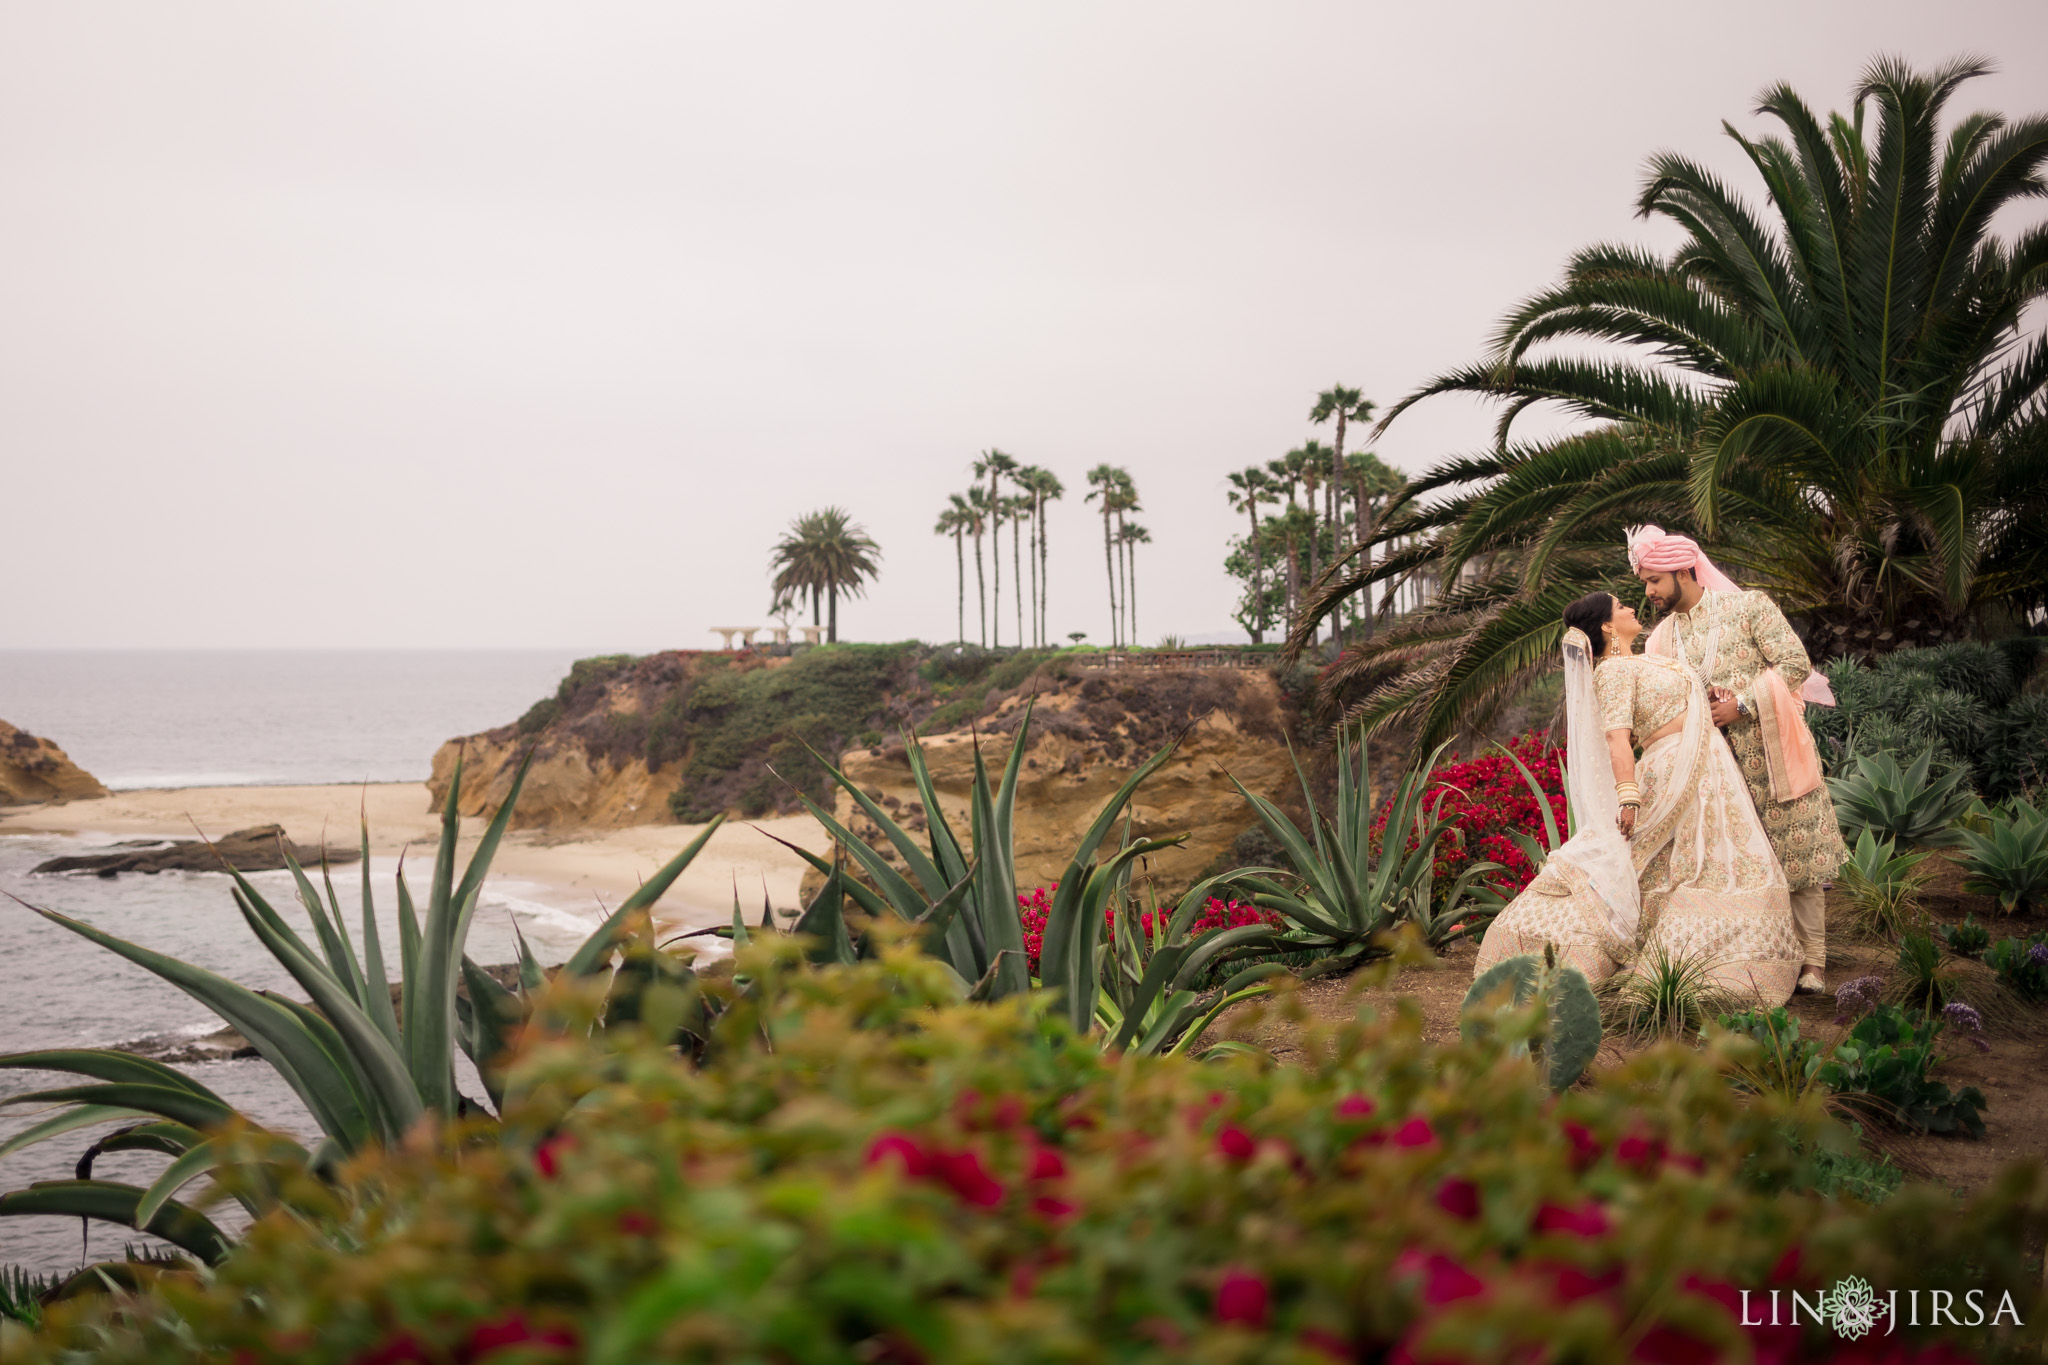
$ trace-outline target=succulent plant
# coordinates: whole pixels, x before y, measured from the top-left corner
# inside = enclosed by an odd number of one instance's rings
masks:
[[[1600,1008],[1588,981],[1576,967],[1558,966],[1547,944],[1544,958],[1522,954],[1502,960],[1476,978],[1461,1006],[1461,1034],[1470,1041],[1498,1027],[1502,1015],[1519,1011],[1538,1001],[1545,1007],[1545,1027],[1535,1040],[1511,1044],[1516,1051],[1526,1050],[1544,1069],[1549,1087],[1559,1092],[1573,1085],[1597,1055],[1603,1036]],[[1486,1006],[1506,992],[1506,1001],[1489,1014]]]

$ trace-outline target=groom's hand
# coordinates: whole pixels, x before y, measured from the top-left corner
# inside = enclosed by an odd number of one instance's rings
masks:
[[[1733,692],[1725,688],[1715,687],[1710,690],[1710,714],[1714,724],[1718,727],[1725,728],[1734,722],[1738,717],[1737,701]]]

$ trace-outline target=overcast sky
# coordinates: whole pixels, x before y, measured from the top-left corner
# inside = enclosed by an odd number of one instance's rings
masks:
[[[1440,370],[1477,357],[1497,317],[1595,239],[1670,240],[1630,214],[1645,156],[1674,147],[1717,163],[1752,191],[1720,121],[1757,131],[1753,95],[1781,77],[1830,109],[1874,52],[1991,55],[2001,71],[1965,89],[1963,108],[2048,109],[2048,4],[2006,3],[1426,4],[531,4],[4,3],[0,33],[0,646],[707,646],[710,626],[764,623],[768,548],[790,518],[841,503],[882,543],[882,579],[841,617],[853,639],[952,636],[954,553],[931,523],[987,445],[1057,471],[1071,490],[1052,521],[1051,629],[1108,635],[1099,521],[1081,500],[1083,471],[1104,460],[1134,471],[1155,543],[1140,557],[1139,637],[1230,629],[1225,473],[1299,444],[1316,390],[1342,381],[1387,404]],[[1439,399],[1390,429],[1380,452],[1409,471],[1484,440],[1483,410]]]

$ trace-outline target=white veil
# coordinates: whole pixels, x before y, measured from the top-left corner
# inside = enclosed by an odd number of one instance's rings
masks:
[[[1576,627],[1565,629],[1563,646],[1569,794],[1576,833],[1551,856],[1563,856],[1585,872],[1607,908],[1610,927],[1623,942],[1634,943],[1640,916],[1640,889],[1628,841],[1618,831],[1619,800],[1593,679],[1593,662],[1589,638]]]

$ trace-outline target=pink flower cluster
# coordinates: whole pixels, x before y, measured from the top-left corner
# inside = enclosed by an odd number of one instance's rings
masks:
[[[1511,835],[1515,830],[1530,835],[1539,846],[1549,846],[1541,811],[1519,769],[1505,756],[1496,751],[1462,762],[1456,757],[1431,773],[1424,799],[1432,812],[1441,798],[1443,814],[1454,817],[1454,835],[1439,843],[1432,866],[1437,892],[1443,895],[1473,861],[1494,861],[1506,870],[1487,880],[1504,895],[1512,897],[1526,887],[1536,874],[1532,862]],[[1546,731],[1522,735],[1505,746],[1533,773],[1544,792],[1561,837],[1567,827],[1561,751],[1549,745]],[[1391,801],[1380,810],[1373,829],[1376,839],[1391,811]],[[1414,848],[1415,838],[1411,831],[1407,847]]]
[[[1275,912],[1241,902],[1211,897],[1189,928],[1190,937],[1195,938],[1216,930],[1254,925],[1284,926],[1283,918]],[[1019,914],[1030,974],[1039,975],[1043,935],[1051,907],[1052,894],[1059,887],[1056,882],[1051,888],[1040,887],[1018,897]],[[1149,942],[1171,917],[1171,911],[1143,911],[1138,914],[1141,931]],[[1115,928],[1115,908],[1105,907],[1105,933]]]

